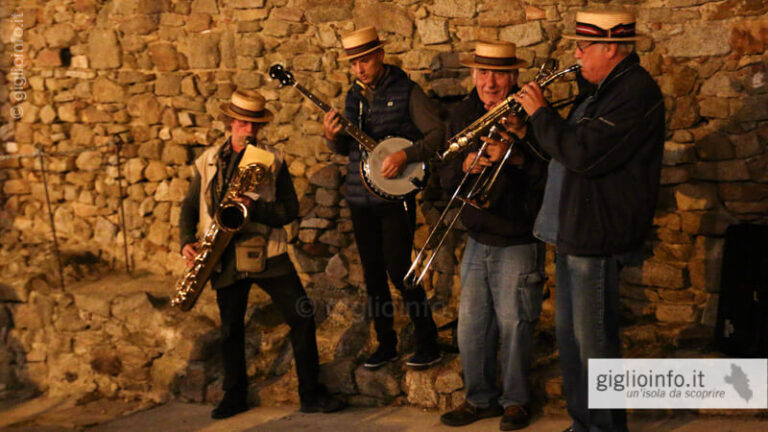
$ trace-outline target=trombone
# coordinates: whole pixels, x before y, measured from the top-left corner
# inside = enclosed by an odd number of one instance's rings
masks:
[[[487,142],[483,142],[469,168],[466,172],[434,226],[423,246],[413,261],[404,279],[405,287],[412,288],[420,285],[437,254],[444,244],[450,232],[459,218],[464,208],[469,205],[479,209],[481,204],[486,202],[493,186],[497,180],[502,169],[511,155],[515,142],[510,143],[505,153],[495,166],[485,166],[472,183],[468,191],[462,194],[464,187],[468,182],[473,170],[482,156],[487,156]],[[446,229],[420,273],[416,275],[419,266],[425,256],[428,247],[436,236],[442,224],[444,224],[449,212],[457,202],[460,203],[456,212],[448,223]],[[498,126],[494,125],[489,130],[487,135],[490,139],[499,132]]]
[[[514,143],[510,144],[505,154],[492,171],[489,166],[485,166],[472,184],[471,188],[464,195],[460,194],[468,180],[471,173],[486,149],[487,143],[483,142],[474,161],[465,174],[430,233],[424,245],[418,253],[404,278],[404,285],[411,288],[418,286],[422,281],[466,205],[481,208],[475,203],[483,203],[487,201],[488,196],[502,169],[511,155]],[[447,149],[440,156],[444,159],[454,156],[468,148],[474,138],[488,130],[488,138],[499,132],[497,123],[508,115],[518,115],[523,112],[522,106],[509,96],[504,102],[485,114],[449,140]],[[550,60],[541,65],[535,80],[543,89],[559,78],[569,73],[578,71],[582,66],[575,64],[559,71],[555,70],[558,63],[554,60]],[[456,202],[460,202],[458,210],[450,221],[447,227],[420,273],[417,275],[418,268],[425,256],[428,247],[447,217],[448,213]]]

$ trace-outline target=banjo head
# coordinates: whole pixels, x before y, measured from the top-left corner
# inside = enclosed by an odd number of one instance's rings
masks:
[[[393,137],[379,142],[371,153],[369,152],[362,166],[363,174],[366,183],[373,193],[383,198],[392,200],[401,198],[421,188],[417,185],[422,184],[426,175],[426,170],[423,163],[411,163],[406,165],[400,176],[390,179],[381,175],[381,167],[385,158],[395,152],[411,147],[413,143],[405,138]]]

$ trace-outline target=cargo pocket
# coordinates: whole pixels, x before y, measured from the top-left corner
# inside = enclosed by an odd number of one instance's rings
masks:
[[[235,247],[236,263],[236,269],[238,272],[259,273],[265,271],[267,248],[267,241],[265,237],[261,235],[257,235],[238,241]]]
[[[518,293],[521,310],[521,316],[523,320],[531,322],[535,321],[539,318],[541,311],[543,298],[542,293],[542,286],[544,279],[542,274],[537,271],[520,275],[518,283]]]

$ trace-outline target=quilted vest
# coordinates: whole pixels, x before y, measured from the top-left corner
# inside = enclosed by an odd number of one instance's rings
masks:
[[[415,142],[424,137],[411,119],[409,106],[411,91],[415,83],[409,79],[405,72],[396,66],[386,65],[387,74],[377,88],[374,97],[373,102],[370,106],[363,92],[363,87],[356,83],[347,93],[344,116],[356,124],[367,134],[377,141],[396,136],[405,138]],[[354,142],[349,154],[349,163],[346,178],[346,198],[349,204],[359,206],[369,206],[383,204],[389,202],[380,199],[369,192],[366,188],[361,177],[359,164],[361,156],[358,144]]]

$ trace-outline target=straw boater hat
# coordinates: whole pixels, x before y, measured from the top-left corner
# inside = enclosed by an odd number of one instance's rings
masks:
[[[516,48],[515,44],[506,42],[477,42],[475,48],[474,56],[460,61],[462,65],[476,68],[498,70],[512,70],[522,68],[528,66],[528,62],[516,57]]]
[[[342,37],[342,45],[345,51],[346,55],[339,58],[339,60],[350,60],[370,53],[382,47],[383,43],[379,39],[375,27],[366,27],[348,34]]]
[[[592,10],[590,11],[581,11],[577,12],[576,17],[575,34],[563,34],[564,39],[591,41],[600,42],[614,42],[635,41],[646,36],[641,34],[636,34],[635,29],[635,17],[633,13],[628,11],[604,10]]]
[[[258,123],[266,123],[273,119],[273,113],[265,109],[265,98],[259,93],[253,90],[236,90],[232,95],[229,103],[220,104],[220,109],[221,113],[231,118],[246,121]]]

